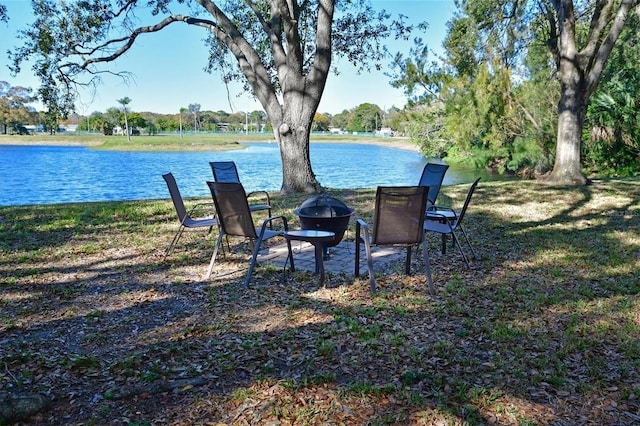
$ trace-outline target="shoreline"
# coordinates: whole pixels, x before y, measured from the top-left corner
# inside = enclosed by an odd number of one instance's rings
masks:
[[[361,144],[379,146],[400,149],[420,153],[420,147],[413,143],[407,138],[382,138],[378,139],[374,138],[372,139],[354,140],[332,141],[328,141],[324,140],[320,141],[311,141],[310,144],[316,143]]]
[[[370,138],[356,139],[348,136],[344,139],[340,140],[324,140],[326,139],[317,140],[311,139],[310,144],[319,143],[342,144],[359,144],[379,146],[400,149],[420,153],[420,147],[413,143],[407,138],[401,137],[379,138]],[[0,145],[39,146],[79,146],[96,147],[101,145],[105,142],[97,140],[82,140],[74,141],[73,137],[61,140],[47,140],[39,137],[37,140],[25,140],[21,137],[0,137]],[[274,141],[243,141],[239,140],[238,143],[274,143]],[[194,151],[185,148],[184,152]]]

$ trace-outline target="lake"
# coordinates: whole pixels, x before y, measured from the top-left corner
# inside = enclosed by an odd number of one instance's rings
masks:
[[[258,190],[279,191],[282,180],[279,149],[277,143],[247,143],[247,149],[218,152],[144,152],[102,151],[76,146],[30,146],[0,145],[0,202],[1,206],[121,200],[155,199],[170,198],[162,174],[172,171],[184,197],[211,196],[205,181],[214,179],[208,161],[235,161],[243,184],[247,191]],[[312,167],[320,183],[327,188],[371,188],[381,185],[416,185],[427,160],[416,152],[372,145],[311,143],[310,148]],[[481,171],[450,167],[443,184],[469,183],[479,176],[491,180],[498,178]]]

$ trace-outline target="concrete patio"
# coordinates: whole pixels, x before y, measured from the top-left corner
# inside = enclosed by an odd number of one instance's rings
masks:
[[[324,260],[324,266],[326,274],[339,274],[354,275],[355,250],[355,242],[342,240],[338,245],[329,248],[329,258]],[[313,245],[306,242],[292,241],[292,247],[295,265],[296,269],[315,271],[315,253]],[[375,269],[380,270],[386,264],[399,259],[404,259],[407,250],[398,248],[383,246],[385,247],[372,247],[372,253]],[[261,264],[269,264],[282,268],[287,260],[287,243],[283,243],[261,250],[257,260]],[[368,271],[364,246],[362,246],[360,260],[360,274],[366,276]]]

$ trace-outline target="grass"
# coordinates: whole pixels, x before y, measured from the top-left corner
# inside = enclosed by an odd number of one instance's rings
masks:
[[[165,134],[132,136],[130,142],[126,136],[118,135],[105,136],[101,134],[91,134],[70,132],[52,135],[46,134],[27,135],[23,136],[13,135],[0,135],[0,144],[47,144],[80,145],[89,146],[93,149],[104,150],[143,151],[199,151],[234,150],[242,148],[237,145],[241,142],[274,142],[274,137],[272,133],[237,133],[233,132],[215,133],[194,133],[184,134],[182,138],[177,134]],[[373,142],[392,146],[396,144],[404,144],[409,143],[403,138],[384,139],[377,137],[358,135],[343,135],[319,134],[313,133],[311,137],[311,142],[360,143],[368,143]]]
[[[43,393],[52,403],[28,419],[30,424],[57,424],[61,419],[74,424],[108,424],[124,417],[131,423],[216,424],[426,424],[483,425],[585,424],[630,425],[640,422],[640,180],[596,180],[592,185],[580,188],[550,187],[533,182],[481,182],[465,220],[479,257],[468,271],[454,250],[442,257],[437,236],[429,239],[437,295],[429,297],[422,274],[379,274],[379,294],[369,295],[367,277],[332,276],[329,288],[321,289],[312,274],[282,274],[268,267],[257,268],[249,289],[241,286],[248,263],[246,251],[228,253],[210,280],[203,279],[214,238],[202,232],[187,232],[172,255],[163,263],[163,252],[176,230],[175,214],[169,200],[3,207],[0,213],[0,398]],[[356,209],[358,215],[370,221],[374,189],[331,192]],[[293,209],[309,196],[272,195],[276,214],[286,214],[293,226],[298,226]],[[441,201],[458,207],[466,194],[466,185],[444,186]]]

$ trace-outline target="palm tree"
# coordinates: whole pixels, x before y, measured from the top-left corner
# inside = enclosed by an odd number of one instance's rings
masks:
[[[124,116],[125,120],[125,127],[128,141],[130,141],[130,133],[128,125],[127,109],[126,107],[131,101],[131,100],[128,96],[123,98],[116,101],[121,104],[123,107]]]
[[[182,118],[182,114],[188,110],[182,106],[179,111],[179,117],[180,135],[181,140],[183,137],[183,131]]]

